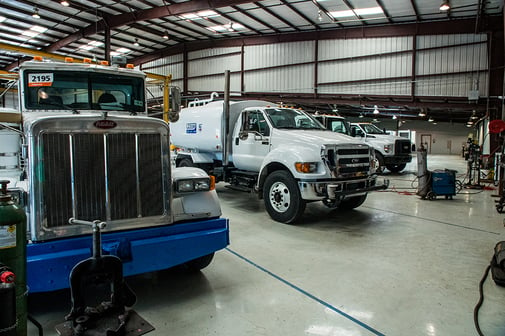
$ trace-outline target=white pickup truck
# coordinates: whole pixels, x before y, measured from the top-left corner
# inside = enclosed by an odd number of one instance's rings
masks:
[[[294,223],[302,216],[307,202],[322,201],[326,206],[344,209],[351,209],[359,206],[366,200],[367,192],[387,188],[387,183],[380,184],[376,182],[374,150],[366,144],[347,135],[335,133],[327,130],[310,115],[301,110],[283,107],[266,101],[237,101],[227,104],[223,101],[211,101],[199,106],[191,106],[182,110],[179,121],[171,124],[171,141],[177,149],[176,166],[197,166],[215,176],[217,181],[226,181],[230,188],[246,191],[258,192],[259,197],[264,199],[266,210],[274,220],[286,223]]]
[[[412,145],[409,139],[388,134],[373,124],[369,123],[350,123],[351,135],[357,137],[361,137],[364,141],[375,149],[375,155],[379,163],[380,170],[387,169],[394,173],[399,172],[405,168],[407,163],[411,162],[412,158],[411,154],[412,150]]]

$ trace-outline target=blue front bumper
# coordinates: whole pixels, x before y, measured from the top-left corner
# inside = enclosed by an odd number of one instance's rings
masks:
[[[102,234],[102,246],[105,254],[113,254],[121,258],[123,262],[123,275],[127,276],[166,269],[225,248],[229,243],[229,230],[228,219],[219,218],[208,220],[183,223],[157,227],[107,233]],[[92,235],[43,242],[33,243],[27,245],[27,281],[30,293],[53,291],[69,287],[69,276],[72,269],[79,261],[89,258],[92,254]]]

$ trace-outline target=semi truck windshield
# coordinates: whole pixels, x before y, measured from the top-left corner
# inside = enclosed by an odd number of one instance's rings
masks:
[[[145,93],[143,78],[130,76],[102,73],[77,72],[50,70],[33,70],[24,72],[24,90],[25,108],[30,110],[113,110],[118,111],[145,112]]]

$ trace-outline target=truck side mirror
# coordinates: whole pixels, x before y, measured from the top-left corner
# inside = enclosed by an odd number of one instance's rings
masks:
[[[181,95],[180,88],[178,87],[173,86],[171,87],[170,88],[170,95],[171,107],[171,111],[175,113],[179,113],[181,109]]]
[[[240,131],[239,134],[239,139],[242,140],[246,140],[248,137],[248,132],[246,131]]]

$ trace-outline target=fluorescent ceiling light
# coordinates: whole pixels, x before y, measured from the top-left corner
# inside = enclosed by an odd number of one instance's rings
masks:
[[[201,11],[194,13],[188,13],[180,15],[180,19],[181,18],[185,20],[194,20],[201,19],[207,17],[219,16],[220,15],[216,12],[211,10],[203,10],[205,11]]]
[[[83,45],[79,46],[79,49],[85,50],[89,50],[94,49],[94,46],[87,44],[88,45]]]
[[[110,54],[112,56],[116,56],[120,55],[120,53],[115,51],[111,51]]]
[[[0,16],[0,22],[2,22],[6,20],[6,17]]]
[[[384,14],[382,8],[378,6],[379,7],[359,8],[352,10],[335,11],[328,13],[331,15],[335,18],[339,18],[350,17],[357,15],[361,16],[377,14]]]
[[[31,37],[35,37],[35,36],[39,35],[39,33],[31,30],[25,30],[27,31],[23,31],[22,34],[23,35]]]
[[[368,8],[354,9],[354,11],[356,14],[361,16],[364,15],[383,14],[383,11],[381,7],[372,7]]]
[[[104,44],[103,42],[99,41],[92,41],[88,42],[89,45],[96,46],[100,46]]]
[[[343,11],[339,11],[329,12],[329,14],[335,18],[351,17],[355,15],[353,11],[351,10],[345,10]]]
[[[122,48],[118,48],[116,51],[119,53],[127,53],[131,51],[131,50],[127,48],[121,47]]]
[[[210,10],[203,10],[205,11],[201,11],[197,13],[198,16],[203,17],[217,16],[218,15],[217,12]]]
[[[35,25],[30,28],[30,30],[35,31],[39,33],[43,33],[48,30],[47,29],[47,28]]]
[[[234,22],[235,23],[230,24],[220,25],[216,26],[206,27],[206,29],[216,32],[230,31],[234,31],[246,28],[242,25]]]

